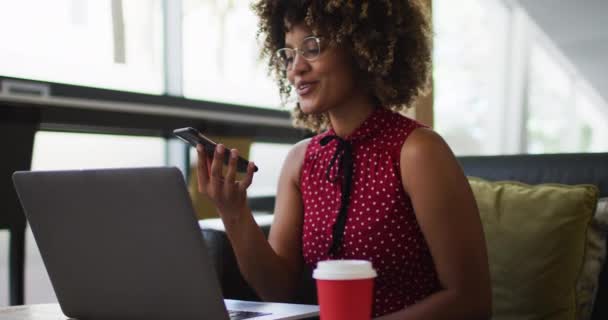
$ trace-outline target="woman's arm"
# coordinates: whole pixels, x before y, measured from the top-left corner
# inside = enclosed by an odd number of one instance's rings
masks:
[[[300,272],[302,261],[300,249],[302,217],[302,206],[299,189],[299,170],[302,164],[308,141],[303,141],[295,146],[289,153],[285,161],[280,175],[273,221],[268,241],[255,221],[246,200],[246,190],[252,181],[253,171],[249,169],[246,178],[242,181],[235,181],[236,161],[232,157],[225,176],[222,178],[222,158],[221,153],[216,152],[212,163],[208,163],[204,154],[199,151],[198,173],[199,191],[209,197],[217,207],[231,243],[241,272],[246,280],[264,301],[285,301],[293,296]]]
[[[483,231],[478,211],[472,192],[460,166],[448,146],[438,134],[428,129],[416,129],[403,145],[400,158],[402,181],[404,188],[411,198],[417,219],[431,252],[441,285],[443,289],[414,305],[401,311],[379,318],[384,320],[401,319],[489,319],[491,314],[491,288],[488,261]]]

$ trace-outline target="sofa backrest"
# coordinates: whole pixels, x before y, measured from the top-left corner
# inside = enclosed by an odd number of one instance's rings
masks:
[[[608,197],[608,153],[586,153],[582,154],[553,154],[531,155],[485,156],[458,157],[466,175],[480,177],[491,181],[508,180],[518,181],[530,184],[551,183],[574,184],[594,184],[600,189],[600,197]],[[608,271],[605,263],[599,278],[599,287],[595,301],[592,319],[608,319]]]
[[[585,153],[583,154],[553,154],[529,155],[483,156],[471,156],[458,158],[466,175],[480,177],[491,181],[506,180],[514,180],[530,184],[549,183],[578,184],[595,184],[600,190],[600,197],[608,197],[608,153]]]

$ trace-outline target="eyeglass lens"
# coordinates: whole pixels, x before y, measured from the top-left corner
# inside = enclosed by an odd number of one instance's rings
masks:
[[[279,61],[281,67],[286,70],[291,70],[297,52],[305,59],[310,61],[315,59],[319,56],[320,52],[320,48],[318,39],[314,37],[310,37],[303,40],[299,48],[291,49],[293,48],[283,48],[277,51],[277,54]]]

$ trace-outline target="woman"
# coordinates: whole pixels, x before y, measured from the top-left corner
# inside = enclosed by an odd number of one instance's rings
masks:
[[[396,113],[411,105],[428,83],[431,52],[430,29],[426,8],[418,1],[350,1],[260,0],[252,7],[261,18],[260,33],[264,35],[264,52],[276,77],[285,102],[295,89],[297,100],[294,115],[296,123],[319,132],[317,136],[297,143],[289,153],[282,168],[276,197],[275,216],[268,241],[255,223],[246,200],[246,191],[253,178],[252,163],[243,181],[235,181],[235,161],[238,151],[234,150],[225,176],[222,175],[222,154],[225,147],[219,144],[212,160],[199,147],[198,190],[209,197],[217,207],[244,277],[264,300],[288,300],[294,295],[297,280],[304,264],[313,267],[320,259],[369,259],[380,276],[375,280],[373,314],[384,319],[465,319],[488,318],[491,311],[491,290],[485,243],[478,211],[468,183],[452,152],[439,135],[423,125]]]

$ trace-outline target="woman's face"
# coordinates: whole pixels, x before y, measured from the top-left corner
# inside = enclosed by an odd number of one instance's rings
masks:
[[[322,113],[334,108],[340,108],[348,104],[348,100],[353,98],[356,89],[354,73],[350,59],[344,50],[334,47],[328,47],[321,37],[321,51],[319,57],[312,61],[308,61],[298,53],[293,62],[293,67],[287,71],[288,80],[294,87],[302,111],[307,114],[315,114]],[[315,36],[309,28],[303,24],[298,24],[291,27],[285,36],[286,47],[304,49],[300,48],[303,40],[308,37]]]

